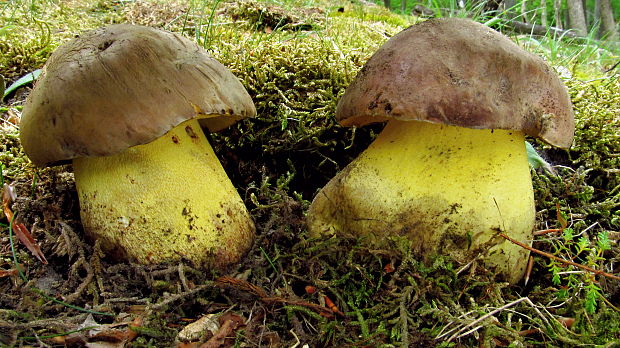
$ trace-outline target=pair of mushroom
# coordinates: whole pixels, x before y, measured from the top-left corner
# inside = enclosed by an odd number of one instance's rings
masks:
[[[534,201],[524,143],[525,133],[566,148],[571,143],[574,126],[569,98],[560,80],[542,60],[525,52],[502,35],[470,20],[444,19],[419,23],[393,37],[374,54],[339,101],[336,115],[341,124],[359,126],[372,122],[390,122],[370,147],[325,186],[315,197],[308,214],[308,230],[315,235],[335,234],[366,235],[379,242],[397,234],[411,239],[421,255],[448,254],[463,262],[482,254],[486,263],[514,283],[522,276],[527,252],[496,238],[500,230],[519,240],[530,240],[534,225]],[[23,111],[21,143],[35,164],[44,165],[73,159],[84,230],[100,239],[105,248],[144,263],[170,262],[182,258],[200,265],[220,266],[237,261],[250,246],[255,229],[245,207],[212,151],[196,119],[213,132],[256,113],[250,97],[233,75],[190,41],[172,33],[128,25],[115,25],[91,32],[54,52]]]

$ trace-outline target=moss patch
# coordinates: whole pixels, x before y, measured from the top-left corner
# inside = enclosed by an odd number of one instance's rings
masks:
[[[234,3],[174,3],[155,1],[122,2],[102,0],[76,0],[59,2],[13,1],[2,9],[2,19],[16,30],[0,33],[1,72],[9,82],[41,65],[56,46],[83,30],[111,22],[128,21],[167,28],[195,38],[239,77],[254,99],[260,116],[211,137],[213,146],[250,210],[259,234],[256,244],[242,263],[224,272],[262,289],[270,296],[324,306],[327,295],[343,314],[325,318],[307,306],[280,302],[265,303],[243,288],[222,288],[213,282],[220,274],[179,265],[172,267],[147,267],[110,261],[100,252],[98,244],[84,240],[73,179],[68,167],[35,171],[22,154],[15,129],[0,133],[0,155],[5,180],[16,186],[18,199],[11,207],[33,233],[50,263],[43,267],[19,244],[16,256],[30,284],[17,277],[1,278],[0,292],[0,340],[3,345],[25,345],[19,337],[68,332],[85,320],[85,314],[40,296],[31,286],[68,303],[116,315],[122,312],[144,316],[145,324],[133,346],[173,346],[176,333],[190,321],[210,313],[234,312],[247,318],[246,327],[235,334],[239,343],[291,346],[298,342],[312,346],[475,346],[603,344],[620,340],[618,310],[620,295],[619,282],[589,275],[537,256],[528,285],[511,286],[495,281],[479,263],[461,265],[442,257],[423,264],[413,258],[408,240],[389,239],[390,249],[370,249],[359,239],[312,240],[305,236],[304,213],[313,194],[369,144],[383,125],[355,129],[338,127],[333,116],[338,97],[371,54],[390,37],[414,21],[359,3],[309,1],[309,5],[325,11],[311,26],[292,30],[276,25],[257,30],[258,22],[226,10]],[[569,152],[537,145],[559,174],[558,178],[540,173],[534,176],[539,229],[566,226],[573,230],[537,237],[534,247],[618,274],[619,197],[618,160],[618,79],[610,74],[592,82],[583,77],[566,81],[576,107],[577,125],[575,145]],[[7,220],[2,220],[0,267],[9,271],[14,265],[8,242]],[[273,5],[254,3],[284,18],[307,18],[296,11],[305,4]],[[19,114],[27,89],[21,90],[2,111],[3,121]],[[102,315],[93,316],[98,322],[109,323],[115,319]],[[312,285],[319,291],[310,295],[304,287]],[[478,324],[482,328],[468,334]],[[606,237],[609,248],[602,247]]]

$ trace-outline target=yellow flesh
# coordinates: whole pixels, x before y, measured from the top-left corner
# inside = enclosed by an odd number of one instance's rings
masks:
[[[308,214],[308,226],[313,235],[340,233],[350,235],[366,235],[379,242],[390,236],[400,235],[408,237],[419,254],[428,257],[437,254],[450,255],[462,262],[467,262],[482,254],[485,263],[514,283],[523,276],[528,252],[496,235],[501,231],[520,241],[531,241],[534,226],[535,212],[532,186],[522,133],[502,130],[478,130],[414,121],[409,122],[392,120],[370,147],[333,179],[316,195]]]
[[[195,119],[183,123],[151,143],[130,148],[119,154],[104,157],[75,159],[73,163],[80,202],[82,222],[87,233],[100,240],[105,249],[144,264],[175,262],[179,260],[187,260],[197,266],[221,266],[235,262],[250,248],[254,234],[254,225],[241,199],[226,174]]]

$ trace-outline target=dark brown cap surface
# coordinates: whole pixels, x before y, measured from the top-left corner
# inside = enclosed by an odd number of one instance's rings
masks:
[[[220,130],[243,118],[255,116],[256,110],[250,97],[237,78],[226,68],[193,42],[176,34],[152,28],[125,24],[118,24],[90,31],[58,48],[49,59],[24,108],[21,123],[21,139],[25,152],[36,165],[46,165],[78,157],[112,155],[132,146],[150,142],[184,121],[199,117],[211,131]]]
[[[390,39],[373,55],[348,88],[339,102],[336,113],[337,120],[345,126],[360,125],[392,119],[429,121],[470,128],[519,130],[531,136],[538,137],[555,146],[567,147],[571,145],[575,127],[571,102],[566,89],[553,70],[540,58],[525,51],[503,35],[483,25],[467,19],[450,18],[429,20],[415,25],[401,32]]]

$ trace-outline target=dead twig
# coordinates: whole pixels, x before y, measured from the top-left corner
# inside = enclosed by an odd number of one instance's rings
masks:
[[[186,297],[190,296],[207,288],[212,286],[212,284],[205,284],[194,287],[194,289],[177,294],[171,296],[157,303],[147,307],[147,311],[150,310],[157,310],[161,309],[171,303]]]
[[[276,296],[269,297],[263,289],[246,281],[230,277],[224,276],[215,280],[216,285],[221,286],[228,286],[251,293],[258,297],[263,302],[269,304],[278,304],[300,306],[313,310],[321,315],[325,315],[331,317],[336,313],[333,309],[316,304],[301,300],[291,300]]]
[[[557,232],[561,232],[564,230],[560,228],[556,229],[548,229],[536,231],[532,234],[535,236],[545,235],[545,234]]]
[[[85,257],[82,253],[76,262],[72,265],[71,269],[71,273],[77,276],[78,272],[78,267],[82,267],[86,272],[86,278],[82,279],[79,285],[75,291],[69,295],[65,296],[64,301],[68,303],[71,303],[82,296],[81,295],[94,278],[94,274],[91,265],[87,262]]]
[[[466,332],[463,332],[467,329],[478,324],[488,318],[496,314],[523,301],[529,301],[528,297],[523,297],[507,304],[492,311],[484,315],[464,326],[457,330],[453,329],[436,338],[437,339],[444,337],[453,332],[455,332],[446,340],[449,342],[457,338],[460,338],[470,334],[480,328],[482,325],[474,327],[474,328]],[[456,332],[453,331],[456,330]]]
[[[75,316],[66,318],[53,318],[49,319],[33,320],[25,323],[11,322],[0,320],[0,328],[22,329],[41,328],[58,328],[63,330],[67,330],[75,327],[76,324],[81,322],[85,319],[88,314],[80,314]]]
[[[528,258],[528,262],[526,268],[526,270],[524,278],[524,285],[527,285],[529,281],[530,276],[533,268],[534,263],[534,259],[533,256],[530,255]]]
[[[597,270],[587,266],[571,261],[563,259],[554,255],[548,253],[534,248],[518,241],[510,237],[503,233],[499,233],[499,237],[500,236],[517,245],[530,251],[562,263],[569,265],[571,265],[595,274],[604,276],[616,280],[620,280],[620,277],[600,270]]]
[[[73,229],[67,224],[63,222],[60,222],[62,232],[69,236],[74,242],[66,246],[69,248],[73,248],[77,249],[78,257],[76,261],[70,266],[70,274],[76,278],[80,278],[80,274],[79,270],[80,268],[86,271],[86,276],[82,279],[80,279],[80,283],[76,290],[71,294],[64,296],[64,302],[71,303],[80,298],[85,289],[89,286],[95,275],[91,263],[93,259],[87,261],[86,252],[86,246],[81,242],[75,243],[79,238]],[[92,257],[96,257],[94,253]]]
[[[186,278],[184,270],[184,266],[183,262],[179,262],[178,267],[178,275],[184,290],[187,291],[191,290],[190,286],[188,284],[187,278]]]

